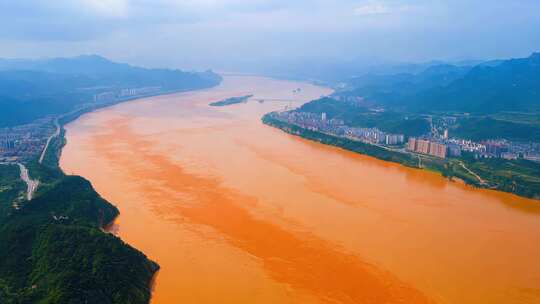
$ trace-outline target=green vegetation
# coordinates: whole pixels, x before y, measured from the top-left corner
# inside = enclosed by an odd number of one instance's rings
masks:
[[[25,163],[31,178],[40,181],[38,191],[30,202],[23,201],[27,185],[21,180],[18,166],[0,166],[0,304],[41,303],[148,303],[150,298],[150,281],[159,267],[143,254],[116,237],[103,231],[104,227],[112,222],[119,211],[96,193],[89,182],[79,176],[66,176],[59,168],[60,152],[65,143],[63,128],[60,135],[52,139],[41,164],[36,160]],[[87,105],[93,94],[126,88],[160,86],[162,92],[181,91],[211,87],[219,83],[221,78],[210,71],[203,73],[191,73],[175,70],[145,69],[114,63],[97,56],[84,56],[76,58],[29,61],[0,60],[0,127],[25,123],[46,115],[60,115],[59,124],[63,125],[92,110],[126,100],[115,100]],[[13,202],[18,202],[19,209],[13,208]]]
[[[23,199],[26,189],[26,185],[20,178],[20,168],[16,165],[0,165],[0,222],[7,216],[12,213],[13,209],[13,203],[21,201]]]
[[[499,113],[492,115],[470,116],[461,116],[457,121],[456,125],[450,127],[450,132],[453,137],[463,138],[478,141],[489,139],[503,138],[511,141],[522,142],[540,142],[540,126],[538,114],[531,114],[527,115],[514,113]]]
[[[60,155],[61,151],[65,144],[65,129],[61,128],[60,134],[52,139],[49,144],[49,146],[44,156],[42,163],[46,166],[51,168],[55,168],[59,167]]]
[[[14,198],[22,194],[27,186],[19,179],[19,166],[2,166],[0,173],[0,183],[5,191],[0,191],[0,302],[8,304],[37,303],[148,303],[150,298],[150,282],[159,266],[144,255],[118,238],[101,230],[118,215],[118,210],[95,192],[90,183],[81,177],[64,175],[58,167],[58,155],[64,143],[63,131],[60,136],[53,140],[42,165],[36,161],[27,164],[31,177],[40,180],[40,187],[33,200],[20,205],[19,211],[9,207]]]
[[[325,97],[305,104],[295,111],[302,112],[306,112],[320,114],[324,112],[329,119],[340,119],[344,121],[346,125],[353,127],[376,128],[384,132],[402,134],[409,136],[417,136],[428,133],[430,129],[429,121],[415,114],[409,114],[392,111],[372,111],[367,108],[355,105],[348,102],[341,102],[329,97]]]
[[[0,124],[0,128],[28,123],[48,115],[57,115],[71,111],[91,102],[95,94],[107,92],[118,91],[124,88],[161,87],[161,92],[174,91],[183,91],[206,88],[217,85],[221,80],[220,76],[210,71],[198,73],[175,70],[138,68],[125,64],[114,63],[98,56],[81,56],[73,58],[61,58],[46,60],[0,60]]]
[[[530,113],[510,112],[500,112],[489,116],[492,118],[500,121],[504,121],[532,125],[536,126],[540,126],[540,113]]]
[[[507,160],[498,158],[482,159],[475,159],[471,156],[466,156],[464,159],[469,169],[473,171],[489,183],[490,187],[502,191],[514,193],[526,197],[540,199],[540,164],[530,161],[522,159],[514,160]]]
[[[267,114],[262,119],[263,123],[282,129],[288,133],[300,136],[307,139],[338,147],[355,152],[372,156],[382,160],[400,163],[410,167],[418,167],[418,159],[409,154],[401,153],[386,149],[373,145],[367,144],[341,137],[334,136],[306,129],[300,127],[271,117],[271,115]]]
[[[349,90],[340,94],[344,96],[361,96],[368,102],[396,110],[421,113],[440,112],[453,112],[481,114],[490,114],[502,112],[540,112],[540,53],[536,53],[527,58],[506,60],[491,64],[483,64],[470,68],[448,65],[432,67],[419,74],[373,75],[368,75],[349,81]]]
[[[246,96],[235,97],[227,98],[227,99],[216,102],[211,103],[208,105],[218,107],[231,105],[241,103],[245,103],[250,98],[254,96],[252,95],[244,95]]]
[[[0,298],[7,303],[147,303],[150,295],[149,283],[158,266],[149,260],[145,256],[116,237],[101,231],[102,227],[113,220],[118,213],[116,208],[101,198],[84,178],[73,176],[63,176],[55,186],[28,203],[5,219],[0,225]]]
[[[441,159],[423,155],[418,155],[396,151],[344,138],[305,129],[295,125],[273,118],[270,112],[262,118],[263,123],[280,129],[288,133],[325,144],[342,148],[351,151],[371,156],[383,160],[402,164],[409,167],[425,169],[439,173],[448,178],[459,178],[469,185],[514,193],[518,195],[531,198],[540,199],[540,164],[524,160],[484,159],[475,159],[468,154],[462,159]],[[478,175],[471,174],[467,169]]]
[[[390,74],[368,74],[353,78],[349,82],[349,90],[341,93],[340,95],[347,96],[362,96],[366,101],[385,106],[399,108],[404,108],[408,106],[405,101],[409,102],[417,95],[423,92],[449,85],[453,82],[465,76],[473,67],[467,66],[457,66],[445,64],[423,67],[423,71],[413,72]]]
[[[494,116],[486,116],[465,118],[459,119],[457,126],[451,129],[452,136],[469,139],[478,141],[488,139],[503,138],[514,141],[529,141],[540,142],[540,124],[532,123],[525,121],[518,121],[515,117],[501,116],[506,119],[500,119],[500,115]],[[528,115],[529,121],[539,117],[540,115]]]

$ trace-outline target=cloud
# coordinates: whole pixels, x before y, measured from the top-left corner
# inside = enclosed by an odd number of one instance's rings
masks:
[[[379,15],[384,14],[388,14],[390,11],[390,9],[386,4],[378,2],[370,2],[359,6],[354,9],[354,14],[360,16]]]
[[[424,7],[436,7],[436,5],[427,5],[423,3],[416,1],[392,1],[372,0],[356,6],[353,10],[354,15],[361,16],[373,16],[393,14],[407,13],[411,13],[415,11],[420,11]]]
[[[97,16],[113,18],[127,17],[129,10],[129,4],[128,0],[82,0],[81,2],[82,6],[88,9],[97,15]]]
[[[514,56],[513,50],[521,50],[520,56],[540,47],[540,3],[536,0],[475,0],[210,0],[20,0],[14,1],[0,0],[0,56],[50,56],[94,52],[110,56],[115,59],[163,65],[170,63],[201,65],[206,62],[218,63],[239,61],[260,62],[268,58],[304,57],[351,58],[377,56],[407,60],[428,59],[452,56],[475,57]]]

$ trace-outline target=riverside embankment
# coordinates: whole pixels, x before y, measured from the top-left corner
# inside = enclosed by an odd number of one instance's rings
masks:
[[[262,124],[260,120],[265,113],[296,106],[330,92],[326,89],[307,84],[254,77],[226,77],[222,85],[209,90],[156,97],[122,104],[87,114],[66,126],[67,143],[61,158],[62,170],[87,177],[103,197],[116,205],[122,213],[110,230],[160,264],[161,269],[156,278],[153,303],[355,303],[366,301],[393,303],[534,303],[540,300],[540,265],[536,260],[540,250],[540,207],[537,202],[498,192],[476,189],[448,181],[437,174],[408,168],[298,138]],[[254,94],[250,102],[223,107],[209,107],[209,103],[232,97]]]

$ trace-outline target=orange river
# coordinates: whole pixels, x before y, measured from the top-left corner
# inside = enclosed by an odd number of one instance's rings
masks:
[[[231,75],[219,86],[211,89],[136,100],[87,114],[66,126],[68,141],[61,158],[61,167],[67,174],[78,174],[90,180],[101,195],[119,208],[121,213],[110,230],[162,266],[154,281],[152,303],[456,303],[540,303],[540,202],[494,191],[477,190],[426,171],[411,169],[302,139],[262,124],[259,120],[264,113],[297,106],[332,91],[309,84],[256,77]],[[246,94],[256,95],[249,102],[223,107],[210,107],[207,103]]]

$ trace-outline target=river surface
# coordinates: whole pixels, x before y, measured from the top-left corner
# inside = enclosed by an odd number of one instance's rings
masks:
[[[296,106],[331,92],[327,89],[308,84],[243,76],[226,76],[222,85],[208,90],[149,98],[121,104],[85,115],[67,126],[67,145],[62,153],[61,166],[66,173],[80,175],[89,179],[100,194],[119,208],[121,214],[111,228],[113,232],[160,264],[161,268],[155,279],[152,303],[504,303],[540,303],[540,202],[492,191],[477,190],[426,171],[411,169],[298,138],[262,124],[259,119],[264,113]],[[208,103],[231,97],[254,94],[250,102],[224,107],[209,107]]]

